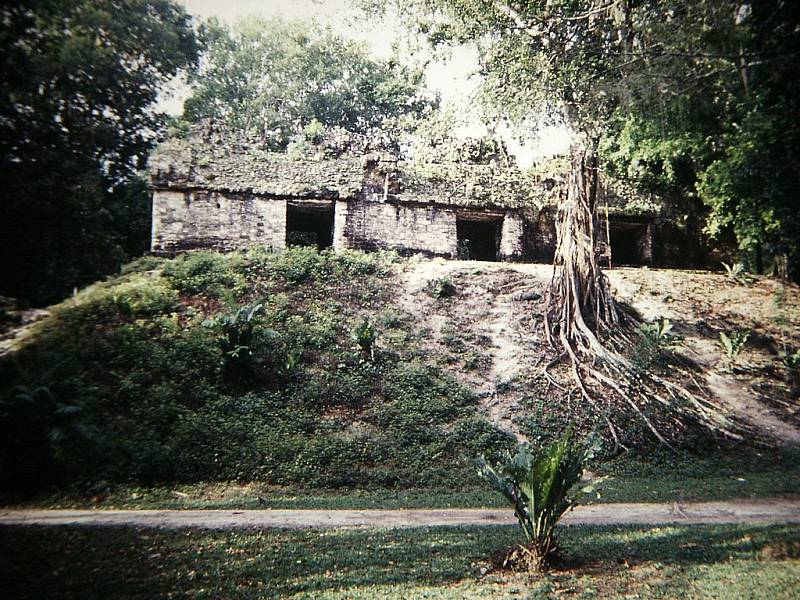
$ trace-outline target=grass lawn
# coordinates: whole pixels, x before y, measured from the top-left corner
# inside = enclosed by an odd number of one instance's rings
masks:
[[[162,531],[153,529],[8,527],[0,529],[0,585],[6,599],[82,598],[248,598],[296,596],[322,598],[477,598],[481,597],[668,598],[795,598],[800,585],[800,527],[762,525],[642,528],[620,527],[565,527],[560,536],[566,553],[564,564],[545,575],[529,576],[488,570],[492,553],[519,541],[519,531],[514,527],[424,528],[397,530],[259,531]]]

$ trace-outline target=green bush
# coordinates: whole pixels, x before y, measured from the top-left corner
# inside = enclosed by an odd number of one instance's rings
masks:
[[[290,285],[296,285],[306,282],[311,282],[328,279],[332,273],[332,267],[329,253],[325,252],[321,253],[314,247],[293,247],[275,255],[269,266],[271,273]]]
[[[241,295],[246,289],[246,284],[241,272],[242,258],[236,254],[223,255],[218,253],[202,251],[196,251],[181,255],[166,264],[162,271],[163,275],[175,289],[184,294],[201,294],[209,297],[224,298],[235,298]]]
[[[60,479],[60,460],[63,456],[65,446],[72,441],[90,439],[92,431],[81,422],[81,406],[58,402],[47,387],[30,388],[23,386],[16,386],[0,394],[0,490],[30,490],[49,480]]]

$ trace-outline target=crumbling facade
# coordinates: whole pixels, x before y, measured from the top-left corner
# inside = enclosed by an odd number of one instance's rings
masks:
[[[391,249],[406,254],[485,260],[551,261],[555,248],[555,211],[562,188],[557,178],[546,179],[523,173],[510,165],[449,163],[444,164],[404,163],[385,153],[302,154],[268,152],[256,141],[207,128],[187,138],[169,140],[157,148],[150,160],[153,213],[151,251],[156,254],[170,254],[196,248],[239,249],[258,244],[276,250],[291,245],[315,245],[321,248]],[[681,264],[685,254],[674,218],[655,199],[609,191],[600,213],[601,238],[610,233],[611,244],[601,244],[605,258],[616,264]]]

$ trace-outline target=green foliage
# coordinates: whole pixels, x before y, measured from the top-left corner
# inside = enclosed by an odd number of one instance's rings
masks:
[[[666,358],[665,354],[679,343],[680,338],[672,333],[672,325],[669,319],[661,317],[652,323],[643,323],[638,328],[639,339],[633,350],[632,361],[635,367],[642,371],[647,371],[655,366],[660,367],[666,366]]]
[[[719,344],[731,365],[742,351],[751,333],[747,330],[735,330],[729,334],[723,331],[719,331]]]
[[[204,321],[201,325],[219,330],[221,334],[216,340],[223,353],[225,364],[225,369],[230,373],[236,375],[250,374],[253,367],[254,356],[265,340],[279,336],[274,330],[265,328],[257,328],[254,318],[263,307],[262,303],[249,306],[242,306],[233,314],[221,314]]]
[[[126,274],[92,286],[52,309],[19,352],[0,358],[0,379],[14,386],[43,382],[55,396],[83,406],[82,418],[98,432],[95,440],[63,447],[61,482],[85,488],[99,482],[144,484],[228,480],[262,481],[269,484],[319,487],[476,484],[464,454],[490,453],[509,444],[506,437],[474,413],[475,395],[426,361],[414,343],[413,326],[404,315],[389,311],[396,255],[390,253],[332,252],[300,248],[277,253],[255,248],[243,253],[192,253],[172,259],[142,259],[125,269]],[[353,352],[353,329],[371,359],[365,360]],[[385,348],[372,357],[378,326]],[[219,299],[229,294],[240,297],[236,304]],[[54,480],[43,474],[43,484]]]
[[[793,277],[800,257],[800,217],[796,208],[796,191],[800,185],[800,170],[796,161],[786,160],[800,144],[800,130],[794,125],[800,108],[800,66],[795,58],[800,48],[796,32],[800,8],[793,3],[768,1],[704,0],[693,2],[595,2],[587,0],[556,0],[545,2],[490,3],[483,0],[405,0],[394,5],[415,31],[425,34],[432,45],[474,43],[480,48],[482,84],[479,96],[489,119],[506,118],[526,128],[544,121],[561,121],[601,142],[599,150],[607,174],[673,197],[686,226],[697,236],[704,232],[720,245],[733,237],[743,260],[748,260],[758,273],[771,258]]]
[[[211,19],[201,32],[206,50],[205,59],[198,73],[192,75],[193,94],[186,102],[186,117],[192,121],[207,117],[219,119],[239,129],[254,130],[261,134],[277,149],[285,149],[292,136],[298,136],[298,144],[308,146],[318,142],[324,128],[341,127],[348,131],[380,137],[382,131],[393,137],[412,120],[430,108],[432,102],[422,94],[422,71],[407,68],[394,61],[379,62],[372,59],[362,46],[344,39],[332,32],[311,27],[301,22],[289,22],[251,17],[229,27]]]
[[[82,410],[80,406],[57,401],[48,388],[43,386],[32,389],[24,386],[17,386],[0,393],[0,489],[30,490],[49,480],[56,480],[62,475],[58,471],[58,461],[62,457],[64,448],[74,441],[89,439],[92,432],[81,423]]]
[[[556,549],[555,527],[559,519],[575,502],[575,497],[570,495],[571,490],[580,482],[584,467],[600,447],[600,439],[591,434],[579,447],[571,442],[571,430],[567,429],[561,439],[533,453],[522,446],[513,456],[509,453],[504,462],[493,467],[482,457],[478,464],[478,474],[510,502],[527,541],[527,547],[521,547],[523,562],[533,569],[538,569],[548,560]],[[593,485],[587,485],[580,492],[589,493],[594,491]]]
[[[788,346],[783,348],[779,354],[779,357],[782,363],[791,371],[797,371],[800,366],[800,348],[794,349]]]
[[[42,304],[60,300],[76,286],[82,286],[116,270],[125,259],[145,249],[149,232],[149,200],[144,181],[137,175],[162,127],[162,116],[152,107],[164,85],[179,71],[193,66],[198,52],[189,16],[179,4],[169,0],[124,2],[78,0],[26,1],[4,4],[0,10],[3,26],[0,35],[0,53],[5,57],[0,68],[0,186],[4,191],[4,214],[0,224],[0,245],[4,257],[0,279],[0,293]]]
[[[725,271],[726,277],[731,281],[739,285],[750,285],[755,280],[747,274],[744,265],[738,261],[732,265],[727,264],[729,263],[721,262],[722,265]]]
[[[185,253],[165,265],[162,271],[163,275],[175,289],[185,294],[202,294],[210,297],[223,298],[234,298],[241,293],[245,285],[244,279],[238,272],[238,261],[236,257],[205,251]]]
[[[377,338],[377,333],[374,325],[368,318],[363,318],[356,326],[351,329],[351,338],[357,345],[363,356],[370,359],[374,359],[374,345]]]

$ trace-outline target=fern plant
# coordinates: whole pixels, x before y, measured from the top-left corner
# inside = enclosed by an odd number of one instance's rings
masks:
[[[540,569],[556,550],[555,529],[557,523],[566,511],[573,507],[578,496],[583,493],[592,493],[600,479],[580,489],[575,495],[571,491],[579,484],[585,465],[600,447],[600,439],[592,433],[582,444],[576,445],[571,442],[571,432],[569,428],[559,440],[537,451],[532,451],[523,446],[513,455],[509,454],[503,463],[492,467],[482,456],[478,462],[478,474],[495,489],[504,495],[514,508],[514,513],[528,542],[512,550],[506,557],[506,564],[515,563],[521,564],[532,570]]]

